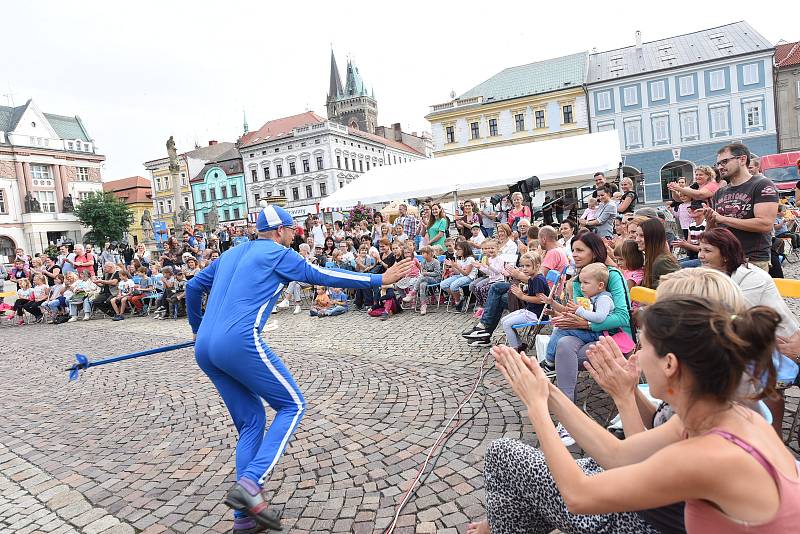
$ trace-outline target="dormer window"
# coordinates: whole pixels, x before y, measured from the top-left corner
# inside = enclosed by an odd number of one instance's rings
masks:
[[[31,123],[31,127],[35,128],[36,126],[36,122],[32,121]]]

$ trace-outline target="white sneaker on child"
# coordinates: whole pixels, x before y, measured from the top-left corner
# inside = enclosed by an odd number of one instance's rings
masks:
[[[277,305],[278,308],[283,309],[287,309],[290,307],[290,303],[287,297],[286,299],[285,299]]]
[[[301,307],[300,305],[296,305],[293,312],[293,315],[297,315],[301,313],[302,311]]]
[[[569,433],[565,427],[560,423],[556,426],[556,430],[562,443],[567,447],[574,445],[576,443],[573,437]]]

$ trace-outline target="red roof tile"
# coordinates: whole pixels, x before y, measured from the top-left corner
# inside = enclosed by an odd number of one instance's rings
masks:
[[[269,121],[262,126],[259,130],[247,133],[241,138],[240,147],[245,147],[260,142],[281,138],[291,134],[293,129],[299,127],[309,124],[317,124],[325,122],[327,120],[312,112],[305,112],[300,114]]]
[[[419,152],[410,146],[403,143],[374,134],[350,127],[348,127],[349,133],[375,142],[383,144],[394,149],[403,151],[422,156],[424,155]]]
[[[130,177],[103,183],[103,190],[107,192],[112,192],[116,197],[124,200],[126,204],[145,203],[151,203],[151,183],[149,179],[139,176]]]
[[[776,46],[775,59],[776,66],[781,67],[800,65],[800,42],[780,44]]]

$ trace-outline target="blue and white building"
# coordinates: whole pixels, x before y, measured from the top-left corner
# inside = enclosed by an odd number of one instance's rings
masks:
[[[640,198],[647,202],[659,202],[667,197],[666,183],[680,176],[691,177],[695,166],[715,163],[717,148],[732,142],[744,142],[756,156],[777,152],[776,114],[774,106],[772,69],[774,46],[744,21],[642,44],[640,34],[636,31],[636,46],[590,54],[587,81],[591,131],[618,130],[622,150],[624,175],[638,178]]]

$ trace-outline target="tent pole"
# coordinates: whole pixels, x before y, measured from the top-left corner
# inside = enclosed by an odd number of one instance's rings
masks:
[[[454,222],[457,217],[458,205],[458,195],[457,191],[453,191],[454,212]]]

